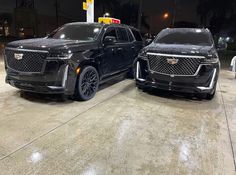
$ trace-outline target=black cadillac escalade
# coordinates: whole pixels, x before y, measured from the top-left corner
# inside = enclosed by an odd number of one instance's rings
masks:
[[[195,29],[179,28],[169,29],[170,28],[162,30],[151,44],[143,49],[135,62],[136,76],[136,84],[140,89],[147,87],[152,88],[156,88],[171,91],[176,91],[197,94],[202,98],[212,99],[215,94],[219,71],[220,67],[220,63],[211,33],[208,29]]]
[[[8,44],[5,50],[5,66],[7,74],[6,79],[7,83],[24,91],[28,91],[40,93],[44,93],[73,95],[77,99],[84,100],[88,100],[94,97],[100,83],[104,82],[122,73],[129,71],[132,67],[133,63],[139,52],[143,47],[143,43],[142,38],[138,30],[129,26],[112,24],[111,25],[95,23],[71,23],[65,25],[51,33],[50,35],[45,38],[24,40],[12,42]]]

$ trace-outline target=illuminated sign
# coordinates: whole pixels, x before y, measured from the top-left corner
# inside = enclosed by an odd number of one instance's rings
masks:
[[[98,20],[99,23],[110,24],[121,24],[121,20],[113,18],[105,17],[100,17]]]

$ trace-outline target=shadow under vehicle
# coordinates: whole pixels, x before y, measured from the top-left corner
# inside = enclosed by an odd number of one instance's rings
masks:
[[[130,76],[133,72],[132,65],[139,52],[143,47],[143,40],[138,30],[134,28],[125,25],[90,23],[71,23],[63,26],[53,32],[45,38],[22,40],[9,43],[6,47],[5,52],[6,82],[13,86],[25,91],[49,94],[63,94],[72,96],[76,99],[83,100],[88,100],[94,97],[98,89],[99,84],[103,83],[127,72]]]

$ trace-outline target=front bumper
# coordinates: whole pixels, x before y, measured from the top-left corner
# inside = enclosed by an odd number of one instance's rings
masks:
[[[138,59],[135,65],[136,75],[136,84],[143,87],[148,87],[160,89],[170,91],[182,92],[187,93],[213,93],[215,89],[214,89],[218,79],[219,71],[220,68],[219,63],[209,64],[202,64],[199,70],[196,75],[192,76],[180,76],[166,75],[160,74],[150,71],[149,71],[146,60]]]
[[[76,80],[76,75],[75,73],[68,62],[55,60],[49,60],[51,61],[46,61],[44,70],[42,72],[38,73],[19,72],[10,68],[6,65],[6,70],[7,74],[6,79],[5,78],[7,84],[8,83],[12,86],[22,90],[31,92],[47,94],[62,94],[71,95],[74,93],[74,89]]]

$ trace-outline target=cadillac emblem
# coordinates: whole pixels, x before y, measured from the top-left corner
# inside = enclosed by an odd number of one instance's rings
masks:
[[[167,63],[171,65],[174,65],[178,63],[179,59],[171,58],[172,59],[167,59]]]
[[[14,56],[14,57],[16,60],[20,60],[23,59],[24,54],[19,53],[15,53]]]

